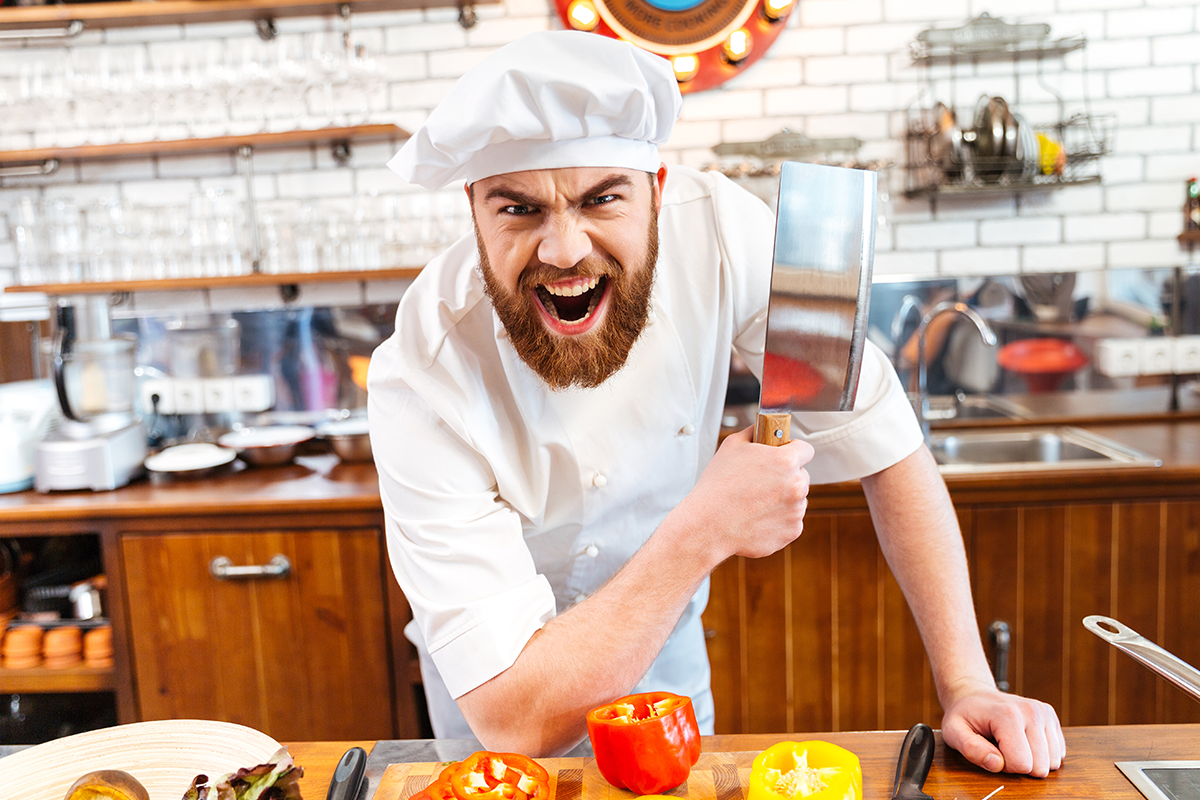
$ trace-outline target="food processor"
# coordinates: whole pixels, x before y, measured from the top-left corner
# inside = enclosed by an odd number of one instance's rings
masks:
[[[142,473],[148,438],[133,408],[137,382],[135,373],[137,346],[136,338],[113,335],[107,299],[103,296],[58,298],[55,333],[42,349],[63,416],[60,426],[36,447],[35,487],[39,492],[86,489],[97,491],[119,488]]]

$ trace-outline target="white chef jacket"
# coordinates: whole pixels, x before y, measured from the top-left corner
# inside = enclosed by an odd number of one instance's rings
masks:
[[[391,565],[414,613],[406,634],[418,647],[434,731],[439,736],[470,736],[453,700],[510,667],[531,636],[554,615],[585,599],[621,567],[692,488],[717,446],[732,350],[736,350],[757,375],[762,364],[774,234],[772,213],[760,200],[717,173],[669,167],[659,220],[660,252],[649,321],[623,368],[598,388],[553,391],[518,357],[482,289],[474,236],[464,237],[426,267],[400,301],[394,334],[373,353],[367,382],[371,441],[379,473]],[[920,428],[891,366],[876,347],[867,345],[854,412],[796,414],[792,436],[810,441],[817,453],[808,467],[813,482],[835,482],[870,475],[910,455],[922,442]],[[639,690],[664,690],[692,696],[704,731],[713,732],[708,665],[700,619],[708,594],[707,580],[688,606]]]

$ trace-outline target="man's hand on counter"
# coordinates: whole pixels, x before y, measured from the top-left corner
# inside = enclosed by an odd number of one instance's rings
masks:
[[[993,687],[982,686],[958,696],[947,708],[942,723],[942,732],[945,743],[959,752],[969,761],[991,772],[1005,772],[1044,777],[1061,766],[1065,753],[1065,742],[1057,714],[1052,706],[1041,701],[1001,692]]]

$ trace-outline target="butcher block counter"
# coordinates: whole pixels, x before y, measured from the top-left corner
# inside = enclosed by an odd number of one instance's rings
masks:
[[[936,756],[923,789],[936,800],[980,800],[1003,785],[994,800],[1017,800],[1023,798],[1088,798],[1092,800],[1140,800],[1143,796],[1114,765],[1114,761],[1193,760],[1200,758],[1200,725],[1153,725],[1065,728],[1067,759],[1062,768],[1043,779],[988,773],[971,765],[942,743],[940,731],[936,732]],[[304,798],[323,798],[336,765],[348,746],[362,746],[368,753],[368,787],[361,800],[405,800],[407,792],[390,789],[386,781],[378,792],[387,764],[404,761],[431,762],[459,759],[469,754],[477,745],[470,741],[451,740],[436,742],[298,742],[287,745],[297,763],[305,768],[301,788]],[[723,735],[704,737],[701,769],[707,765],[742,764],[758,752],[779,741],[820,739],[835,743],[857,754],[863,767],[863,800],[886,800],[892,796],[897,760],[905,731],[878,732]],[[740,768],[743,784],[735,791],[731,787],[720,796],[720,800],[742,800],[745,796],[744,767]],[[679,795],[694,800],[717,800],[716,794],[703,797],[689,793]],[[620,791],[619,795],[633,798],[633,793]]]
[[[113,625],[114,667],[95,670],[0,670],[0,692],[113,692],[120,722],[187,717],[228,720],[260,729],[280,741],[419,738],[426,733],[415,654],[402,632],[411,612],[388,566],[378,486],[374,465],[342,463],[331,454],[311,454],[279,468],[235,467],[209,478],[172,482],[144,479],[112,492],[0,494],[0,537],[84,536],[98,539],[109,586],[105,604]],[[999,679],[1015,691],[1051,702],[1068,726],[1200,722],[1200,706],[1084,629],[1082,617],[1099,613],[1119,619],[1192,664],[1200,660],[1200,421],[1192,415],[1174,421],[1148,420],[1082,426],[1161,458],[1163,466],[946,476],[964,534],[978,620]],[[838,731],[906,729],[916,719],[938,728],[942,717],[917,629],[875,540],[873,523],[857,482],[813,487],[803,536],[780,552],[763,559],[730,559],[713,573],[705,618],[719,734],[751,734],[801,729]],[[248,579],[220,577],[212,564],[220,558],[261,572]],[[222,659],[196,658],[196,653],[223,653]]]

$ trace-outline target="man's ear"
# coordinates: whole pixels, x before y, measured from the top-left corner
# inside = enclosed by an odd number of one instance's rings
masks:
[[[660,165],[654,177],[654,208],[661,210],[662,204],[662,195],[667,174],[667,168],[664,162],[660,162]]]

